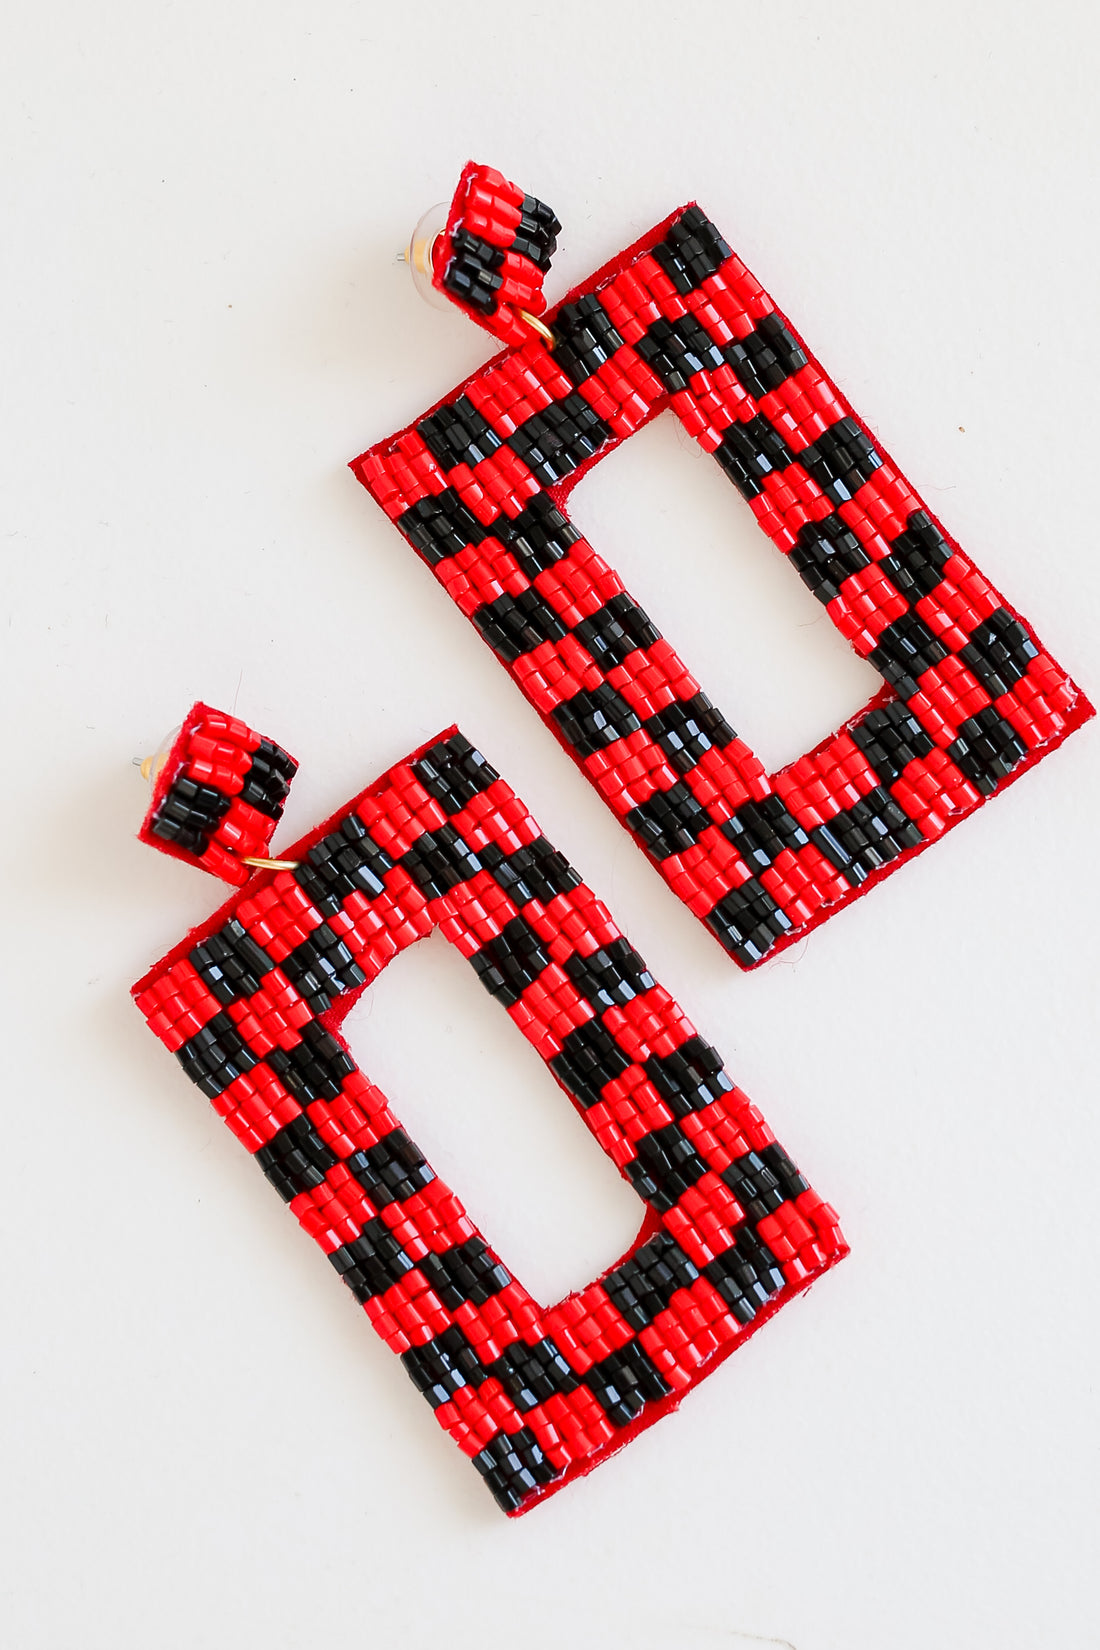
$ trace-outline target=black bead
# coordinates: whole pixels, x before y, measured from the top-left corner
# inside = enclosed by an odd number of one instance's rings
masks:
[[[483,1239],[476,1236],[441,1253],[430,1252],[418,1265],[443,1303],[452,1311],[467,1301],[479,1307],[512,1281],[510,1274],[491,1252]]]
[[[690,1286],[699,1276],[698,1270],[677,1243],[665,1232],[659,1232],[604,1277],[601,1284],[624,1319],[636,1331],[645,1328],[662,1311],[666,1309],[677,1289]]]
[[[417,426],[418,432],[433,456],[445,471],[461,464],[473,467],[488,457],[501,446],[501,439],[464,394],[452,404],[442,405]]]
[[[533,496],[523,511],[513,519],[501,514],[492,524],[491,533],[514,557],[522,572],[532,580],[567,554],[582,536],[552,502],[548,494],[540,492]]]
[[[510,663],[546,643],[560,641],[568,632],[567,626],[537,589],[529,587],[516,596],[506,592],[491,602],[482,604],[471,615],[474,624],[504,663]]]
[[[677,1118],[702,1109],[733,1089],[733,1084],[724,1070],[721,1058],[715,1049],[696,1033],[671,1053],[663,1056],[649,1054],[644,1063],[646,1072],[661,1097]]]
[[[558,896],[581,886],[581,879],[564,855],[542,836],[506,855],[493,844],[480,852],[481,863],[516,906],[521,907],[535,900],[545,905]]]
[[[801,578],[817,599],[826,604],[835,599],[844,580],[870,564],[870,559],[857,537],[836,513],[819,520],[806,522],[799,530],[789,558]]]
[[[844,416],[822,433],[817,440],[797,455],[798,460],[834,505],[848,501],[883,462],[875,446],[852,417]]]
[[[366,984],[366,977],[355,962],[350,950],[326,923],[322,922],[282,960],[280,967],[316,1016],[325,1013],[339,996],[358,989]]]
[[[412,764],[413,772],[429,794],[451,815],[462,811],[475,796],[482,793],[499,780],[500,775],[460,732],[434,745]]]
[[[483,868],[475,852],[451,824],[447,823],[435,831],[423,833],[398,861],[427,899],[439,898],[452,888],[476,875]]]
[[[569,1394],[581,1383],[552,1337],[545,1337],[533,1344],[520,1339],[509,1343],[497,1360],[487,1366],[487,1373],[495,1377],[520,1409],[528,1410],[558,1394]]]
[[[401,1361],[414,1383],[435,1409],[452,1399],[456,1391],[469,1385],[479,1386],[487,1376],[474,1351],[458,1326],[451,1326],[441,1335],[421,1346],[412,1347],[401,1355]]]
[[[326,1146],[309,1118],[303,1113],[286,1124],[274,1137],[255,1154],[256,1160],[267,1178],[286,1201],[323,1183],[326,1173],[337,1161],[335,1154]]]
[[[710,813],[697,799],[685,780],[679,780],[666,790],[658,790],[624,815],[624,822],[643,842],[651,854],[660,861],[684,852],[697,842],[701,833],[713,823]]]
[[[868,656],[869,660],[903,699],[912,698],[919,690],[919,676],[946,659],[948,650],[916,613],[911,611],[901,615],[881,632],[876,647]]]
[[[623,697],[608,683],[604,682],[592,690],[583,689],[554,708],[552,715],[566,741],[573,747],[581,758],[592,755],[615,741],[639,730],[642,723]]]
[[[552,1057],[548,1063],[555,1076],[583,1106],[590,1107],[601,1099],[604,1086],[619,1076],[633,1062],[598,1020],[594,1019],[576,1028],[563,1039],[561,1053]]]
[[[556,340],[553,351],[554,361],[576,385],[582,383],[623,346],[624,342],[597,296],[591,293],[575,303],[561,307],[554,316],[553,329]]]
[[[674,394],[688,388],[691,379],[701,372],[713,372],[724,365],[723,352],[694,317],[688,314],[673,322],[663,319],[654,322],[633,347],[661,381],[667,391]]]
[[[731,250],[714,225],[697,205],[686,209],[670,227],[664,239],[653,247],[651,254],[682,296],[696,289],[730,258]]]
[[[452,557],[471,545],[480,544],[488,535],[488,530],[481,525],[453,488],[447,488],[440,494],[427,496],[411,506],[397,518],[396,524],[428,564],[433,567],[443,560]]]
[[[791,920],[756,878],[752,877],[722,897],[704,919],[726,950],[744,964],[751,965],[761,961],[773,947],[777,940],[791,928]]]
[[[205,853],[218,826],[231,806],[232,798],[221,791],[185,777],[178,777],[159,804],[150,824],[151,833],[184,851],[200,857]]]
[[[915,510],[908,515],[905,529],[891,541],[889,556],[879,563],[880,569],[907,600],[914,604],[933,591],[943,580],[945,567],[953,552],[942,534],[925,510]]]
[[[577,990],[599,1014],[614,1006],[623,1004],[653,988],[655,982],[641,957],[624,937],[619,938],[585,956],[575,953],[564,963],[565,971]]]
[[[266,1057],[266,1063],[303,1107],[318,1099],[333,1100],[341,1093],[343,1081],[356,1070],[354,1061],[334,1036],[314,1020],[302,1026],[301,1040],[287,1049],[276,1047]]]
[[[524,462],[542,486],[553,486],[594,455],[611,436],[611,431],[580,395],[574,393],[549,405],[526,420],[507,439],[507,443]]]
[[[599,666],[606,671],[616,668],[634,651],[650,647],[661,640],[661,634],[652,623],[645,611],[625,593],[620,593],[575,626],[574,633]]]
[[[357,1150],[344,1164],[375,1206],[380,1209],[395,1201],[403,1201],[413,1196],[435,1180],[435,1174],[417,1146],[402,1128],[396,1127],[380,1139],[374,1146]]]
[[[313,845],[303,862],[294,873],[295,879],[309,897],[319,912],[328,917],[336,915],[345,900],[353,893],[365,894],[369,899],[377,899],[385,893],[383,878],[393,867],[393,860],[375,841],[357,814],[349,813],[333,831]]]
[[[1038,654],[1038,649],[1024,625],[1002,606],[975,628],[966,647],[958,655],[993,699],[1009,692],[1026,673],[1031,662]]]
[[[270,740],[261,739],[242,783],[239,799],[275,821],[281,818],[285,801],[298,765],[294,758]]]
[[[592,1366],[585,1374],[584,1383],[592,1392],[614,1426],[621,1428],[630,1424],[641,1412],[646,1402],[667,1396],[671,1390],[639,1342],[630,1341]]]
[[[808,359],[794,335],[778,315],[773,313],[762,318],[747,336],[724,347],[723,354],[744,388],[755,400],[759,400],[807,364]]]
[[[644,725],[648,734],[660,747],[674,767],[681,773],[689,773],[712,746],[723,749],[735,739],[735,732],[705,694],[701,692],[684,701],[675,701],[646,720]]]
[[[721,827],[721,832],[737,849],[743,861],[755,875],[770,867],[781,853],[788,850],[794,851],[806,846],[810,839],[787,809],[779,796],[773,794],[758,801],[743,803]]]
[[[847,730],[853,741],[862,752],[884,786],[889,787],[897,780],[910,762],[925,757],[933,749],[933,741],[904,701],[896,700],[871,711]]]
[[[1026,747],[1010,724],[990,705],[960,725],[958,738],[947,748],[947,754],[983,795],[990,795],[1026,755]]]
[[[486,942],[470,959],[484,987],[507,1007],[514,1005],[528,986],[549,966],[550,958],[537,934],[522,917],[517,916],[505,925],[501,934]]]
[[[236,918],[232,918],[218,931],[210,935],[192,950],[188,959],[212,994],[224,1005],[253,995],[259,990],[262,981],[275,965],[266,952],[254,941]]]
[[[529,195],[524,197],[521,209],[521,218],[515,232],[510,250],[531,260],[544,273],[549,270],[562,226],[552,209],[545,203]]]
[[[730,1163],[720,1177],[734,1195],[745,1214],[755,1224],[772,1213],[786,1200],[786,1195],[781,1188],[778,1177],[758,1153],[751,1151]]]
[[[763,478],[772,472],[786,468],[793,460],[794,456],[785,441],[761,413],[748,421],[735,423],[728,428],[713,455],[747,501],[763,492]]]
[[[677,1121],[642,1135],[635,1143],[636,1158],[627,1163],[624,1170],[638,1194],[659,1213],[666,1213],[678,1202],[679,1198],[707,1172],[707,1165]]]
[[[359,1301],[364,1302],[382,1293],[407,1275],[413,1268],[414,1263],[390,1229],[380,1217],[375,1217],[365,1225],[357,1238],[330,1253],[329,1260]]]
[[[877,787],[848,808],[841,810],[824,825],[811,831],[811,839],[828,860],[854,885],[860,884],[875,870],[897,858],[907,849],[918,845],[925,839],[919,829],[885,788]]]
[[[461,301],[482,314],[491,315],[499,304],[498,294],[503,282],[499,271],[504,259],[504,250],[462,229],[456,229],[452,236],[452,254],[447,263],[442,278],[444,287]]]
[[[784,1284],[785,1280],[777,1259],[768,1247],[749,1226],[740,1229],[732,1246],[703,1267],[703,1274],[715,1287],[733,1315],[743,1324],[751,1322],[759,1310]]]
[[[252,1069],[259,1060],[244,1040],[233,1021],[227,1014],[219,1012],[176,1051],[176,1057],[186,1073],[208,1098],[214,1099],[242,1074]]]

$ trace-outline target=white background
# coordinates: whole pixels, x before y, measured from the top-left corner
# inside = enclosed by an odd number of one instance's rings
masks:
[[[393,252],[474,155],[554,204],[565,225],[550,298],[693,195],[773,293],[934,509],[1095,699],[1097,663],[1096,11],[1084,3],[744,4],[373,5],[102,0],[26,7],[8,31],[3,93],[5,775],[5,1254],[3,1642],[17,1650],[155,1650],[398,1645],[412,1650],[717,1647],[770,1639],[808,1650],[1008,1650],[1099,1642],[1094,1601],[1096,1099],[1094,1024],[1099,733],[1095,723],[916,863],[754,976],[740,975],[615,825],[468,625],[344,466],[419,412],[492,351],[470,322],[423,306]],[[520,1521],[506,1522],[316,1250],[129,1004],[128,985],[220,900],[215,883],[135,843],[147,793],[131,766],[199,697],[240,714],[301,758],[283,844],[453,718],[483,747],[598,891],[843,1218],[853,1254],[623,1455]],[[630,1240],[637,1210],[528,1048],[455,955],[433,940],[392,968],[350,1022],[356,1052],[512,1266],[546,1299],[595,1276]],[[875,684],[754,526],[733,489],[666,417],[578,489],[575,512],[737,726],[771,764],[794,757],[854,711]]]

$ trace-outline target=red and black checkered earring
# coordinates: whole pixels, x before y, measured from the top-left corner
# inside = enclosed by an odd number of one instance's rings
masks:
[[[238,885],[233,897],[134,986],[136,1004],[325,1253],[504,1510],[516,1515],[583,1474],[671,1410],[769,1317],[847,1253],[834,1212],[810,1186],[705,1041],[503,779],[453,727],[396,765],[275,861],[265,856],[297,763],[237,720],[198,704],[160,761],[142,839]],[[338,1029],[352,1004],[397,954],[437,928],[461,953],[541,1058],[641,1201],[639,1235],[628,1253],[596,1282],[550,1307],[535,1300],[503,1262],[409,1137],[382,1092],[362,1073]]]
[[[415,272],[507,346],[414,424],[355,459],[352,468],[501,659],[514,680],[674,889],[741,967],[754,967],[858,897],[1022,774],[1094,713],[1087,699],[930,512],[789,323],[696,204],[678,210],[547,310],[542,290],[560,226],[552,210],[489,168],[468,164],[443,225],[422,224],[409,251]],[[884,678],[878,695],[835,734],[783,770],[769,775],[618,578],[568,519],[567,496],[588,470],[661,412],[670,411],[718,462],[762,526],[850,643]]]

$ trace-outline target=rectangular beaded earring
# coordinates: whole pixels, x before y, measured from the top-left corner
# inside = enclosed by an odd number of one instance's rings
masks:
[[[445,295],[506,346],[424,416],[354,460],[353,470],[483,636],[526,697],[678,895],[740,966],[748,969],[783,949],[901,866],[1045,756],[1094,713],[1089,701],[934,517],[775,304],[696,204],[677,210],[548,310],[542,291],[560,226],[551,210],[489,168],[469,163],[441,227],[421,226],[409,254],[419,283]],[[661,412],[669,411],[720,465],[768,535],[855,650],[882,674],[882,690],[837,732],[781,771],[769,775],[619,578],[569,520],[567,497],[589,469]]]
[[[725,1067],[510,787],[454,727],[395,766],[277,860],[239,862],[239,847],[267,848],[296,763],[239,721],[197,704],[163,759],[142,839],[237,885],[232,899],[163,959],[133,989],[138,1008],[314,1238],[505,1512],[518,1515],[601,1462],[671,1410],[766,1320],[848,1252],[834,1212],[810,1186]],[[385,1095],[363,1074],[338,1028],[353,1003],[396,955],[437,928],[461,953],[532,1046],[641,1201],[639,1234],[628,1253],[596,1281],[551,1307],[534,1300],[406,1133]]]

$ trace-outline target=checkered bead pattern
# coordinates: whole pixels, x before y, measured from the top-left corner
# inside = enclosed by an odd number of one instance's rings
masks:
[[[452,392],[427,416],[357,458],[351,467],[480,632],[550,728],[681,898],[743,968],[775,954],[943,834],[1094,714],[1086,698],[927,508],[760,285],[696,204],[678,211],[552,311],[553,349],[527,334]],[[711,453],[771,538],[855,650],[881,673],[884,688],[845,727],[781,771],[770,775],[619,578],[570,521],[565,500],[584,471],[666,408]]]
[[[553,255],[561,225],[551,209],[506,180],[494,169],[470,163],[464,170],[450,209],[447,226],[432,260],[436,271],[433,283],[481,325],[508,344],[521,344],[532,334],[520,311],[539,316],[545,308],[543,283]]]
[[[322,1249],[505,1512],[516,1515],[588,1470],[669,1410],[779,1307],[847,1253],[834,1213],[808,1183],[704,1040],[504,780],[453,728],[391,770],[295,848],[296,871],[262,872],[133,989],[139,1009]],[[456,1194],[441,1181],[335,1029],[352,1001],[394,956],[437,928],[455,945],[543,1060],[646,1208],[632,1251],[595,1283],[548,1309],[532,1298],[480,1233]]]
[[[245,857],[265,857],[298,764],[283,749],[250,730],[244,723],[200,703],[194,707],[174,741],[154,788],[151,804],[140,834],[142,839],[231,883],[244,884],[252,873],[241,861]]]

